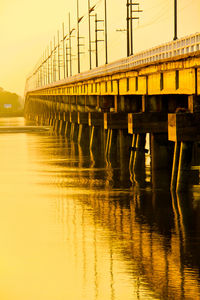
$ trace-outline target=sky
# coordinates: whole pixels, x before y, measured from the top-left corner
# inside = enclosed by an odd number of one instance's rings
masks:
[[[71,17],[71,26],[76,28],[76,6],[77,0],[59,0],[55,1],[39,0],[0,0],[0,87],[23,96],[27,76],[33,71],[34,67],[54,38],[59,30],[62,36],[62,24],[64,21],[66,33],[68,30],[68,14],[70,11]],[[134,38],[134,53],[164,43],[173,39],[173,14],[174,0],[137,0],[140,4],[140,9],[144,11],[139,14],[140,20],[134,20],[133,32]],[[117,31],[117,30],[126,28],[126,0],[107,0],[108,30],[108,61],[110,62],[126,56],[126,33]],[[182,37],[193,33],[200,32],[200,0],[177,0],[178,4],[178,37]],[[88,0],[79,0],[79,15],[84,17],[80,24],[80,36],[84,37],[82,40],[84,45],[80,50],[85,53],[81,55],[81,71],[89,69],[88,40],[88,23],[87,10]],[[104,0],[90,0],[92,6],[96,4],[95,14],[96,12],[99,20],[104,18]],[[75,36],[72,40],[73,66],[73,71],[75,74],[77,69],[76,40]],[[102,41],[99,45],[99,64],[105,64],[104,45]],[[94,41],[94,18],[92,18],[92,38]],[[104,39],[104,32],[99,32],[99,39]],[[94,51],[92,57],[92,65],[95,65]],[[99,22],[100,29],[103,24]]]

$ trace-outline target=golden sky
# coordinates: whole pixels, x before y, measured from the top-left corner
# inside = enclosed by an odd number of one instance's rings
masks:
[[[0,35],[1,39],[0,58],[0,87],[23,95],[26,77],[33,70],[34,66],[56,35],[57,39],[57,30],[62,30],[62,22],[65,22],[66,32],[68,29],[68,12],[71,11],[71,19],[72,27],[76,26],[76,0],[67,1],[65,0],[49,1],[45,0],[0,0]],[[173,39],[173,0],[140,0],[140,7],[143,11],[140,15],[140,20],[134,22],[134,51],[136,52]],[[108,45],[109,61],[115,60],[126,55],[126,34],[122,32],[116,32],[116,29],[126,29],[126,0],[107,0],[108,12]],[[178,0],[178,36],[180,37],[200,31],[200,0]],[[79,0],[80,4],[80,16],[85,15],[80,27],[80,35],[85,37],[84,41],[85,46],[82,50],[86,53],[81,56],[82,62],[81,70],[88,69],[88,45],[87,32],[88,28],[87,9],[88,0]],[[91,5],[97,4],[96,12],[99,19],[103,18],[103,0],[91,0]],[[104,64],[104,49],[103,44],[99,45],[100,64]],[[74,37],[73,42],[73,54],[76,55],[76,40]],[[76,61],[74,56],[74,70],[76,67]],[[93,56],[93,66],[95,64]]]

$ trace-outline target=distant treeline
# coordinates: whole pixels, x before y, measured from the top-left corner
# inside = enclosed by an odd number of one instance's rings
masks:
[[[0,86],[0,116],[15,116],[23,115],[23,106],[21,97],[15,93],[13,93],[6,91],[2,88]]]

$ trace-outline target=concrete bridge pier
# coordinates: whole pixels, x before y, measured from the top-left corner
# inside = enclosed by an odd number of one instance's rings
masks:
[[[193,150],[195,142],[199,141],[199,112],[192,113],[186,112],[176,113],[168,115],[168,138],[175,143],[173,165],[171,183],[171,190],[176,190],[177,192],[181,192],[188,189],[189,186],[193,184],[199,184],[199,177],[198,170],[191,170],[192,160],[194,155]]]
[[[76,135],[75,124],[76,123],[71,123],[70,121],[70,135],[69,136],[71,141],[74,141]]]
[[[45,114],[43,119],[44,125],[45,126],[49,126],[50,122],[50,112],[47,107],[47,112]]]
[[[151,136],[151,155],[152,161],[151,165],[152,169],[152,184],[153,188],[168,187],[170,186],[171,171],[172,159],[172,146],[168,140],[168,134],[166,133],[152,133]]]
[[[70,123],[70,136],[69,134],[70,140],[74,141],[73,140],[74,134],[74,123]]]
[[[177,181],[178,171],[179,160],[180,152],[180,144],[182,144],[178,141],[175,142],[174,151],[173,162],[172,169],[171,182],[170,186],[172,191],[175,190],[176,190]]]
[[[107,129],[106,134],[106,138],[105,153],[105,157],[107,158],[109,156],[110,152],[111,145],[112,139],[112,129]]]
[[[52,121],[51,115],[52,109],[52,105],[51,101],[48,100],[47,103],[47,109],[48,117],[47,126],[51,126],[51,119]]]
[[[40,113],[40,121],[39,121],[41,126],[45,126],[47,123],[48,115],[48,111],[47,102],[46,99],[43,103],[39,102],[38,104]]]
[[[81,144],[82,137],[83,135],[82,136],[83,127],[83,126],[84,125],[80,124],[79,124],[78,128],[79,126],[78,131],[78,144]]]
[[[80,144],[83,148],[88,147],[90,139],[90,129],[88,125],[83,124],[79,124],[78,127],[78,144]]]
[[[71,126],[71,131],[70,136],[71,140],[73,140],[76,144],[78,142],[78,138],[79,126],[77,123],[72,123]]]
[[[55,105],[56,104],[52,103],[50,114],[50,119],[51,119],[50,123],[52,128],[54,129],[55,119]]]
[[[103,153],[104,155],[105,147],[105,143],[106,135],[105,131],[102,127],[94,126],[90,126],[89,129],[90,134],[89,147],[91,151],[97,152],[102,154]]]
[[[116,162],[117,143],[117,134],[116,130],[110,129],[111,128],[107,129],[105,133],[106,133],[106,137],[105,154],[105,159],[108,164],[112,162]]]
[[[65,129],[65,134],[68,139],[70,139],[71,131],[71,129],[72,123],[68,121]]]
[[[191,167],[192,157],[193,147],[193,143],[192,141],[190,142],[181,142],[180,148],[180,152],[178,169],[177,180],[177,184],[176,188],[177,192],[179,192],[183,191],[188,188],[189,183],[190,185]]]
[[[65,125],[64,136],[67,136],[68,127],[69,123],[68,121],[65,121]]]
[[[127,133],[127,130],[123,129],[120,129],[118,132],[118,142],[117,146],[119,150],[118,156],[119,158],[120,176],[120,181],[126,183],[128,183],[128,178],[130,177],[129,166],[130,151],[132,142],[132,136]]]
[[[59,134],[60,120],[59,116],[59,112],[56,112],[55,115],[55,117],[54,130],[56,134]]]
[[[69,124],[68,119],[68,115],[66,111],[63,111],[63,134],[66,138],[67,134],[68,126]]]
[[[54,120],[51,116],[50,119],[49,124],[52,128],[53,126],[53,124]]]
[[[108,129],[107,136],[107,140],[106,145],[107,145],[105,153],[105,157],[107,162],[111,164],[113,168],[117,167],[117,168],[119,167],[118,150],[118,138],[119,134],[118,130],[114,129]]]
[[[52,130],[55,131],[56,123],[56,116],[54,112],[52,112],[52,123],[51,127],[52,125]]]
[[[105,151],[105,132],[103,128],[98,126],[89,126],[89,150],[91,161],[93,167],[95,166],[102,167],[102,162],[104,167]]]
[[[60,120],[59,129],[59,134],[63,136],[64,134],[65,136],[65,131],[66,123],[65,125],[66,122],[62,120]]]
[[[136,148],[137,134],[132,134],[131,137],[132,139],[130,151],[129,166],[130,180],[133,185],[134,182],[133,166],[133,165],[135,154]]]
[[[39,102],[38,104],[39,108],[39,116],[40,114],[39,120],[40,118],[39,122],[41,126],[45,125],[45,123],[47,115],[46,111],[47,111],[46,105],[46,101],[42,102],[44,103]]]
[[[89,148],[92,149],[94,144],[93,142],[94,136],[94,132],[95,128],[93,125],[90,129],[90,137]]]
[[[140,133],[142,134],[137,134],[136,145],[135,153],[133,163],[133,170],[134,180],[135,184],[141,186],[139,187],[144,187],[145,185],[145,181],[146,177],[145,172],[145,151],[146,137],[146,133]]]

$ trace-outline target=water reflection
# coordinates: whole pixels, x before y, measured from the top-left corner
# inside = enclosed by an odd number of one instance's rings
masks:
[[[186,194],[171,195],[165,191],[153,191],[145,189],[130,188],[126,181],[126,176],[122,176],[118,167],[114,168],[106,163],[94,152],[87,152],[79,146],[61,137],[46,133],[21,133],[0,135],[0,154],[1,166],[0,177],[1,205],[0,203],[1,249],[0,294],[2,299],[14,300],[43,299],[97,300],[160,299],[200,299],[199,269],[200,263],[199,254],[200,242],[199,238],[200,226],[199,218],[200,208],[200,195],[197,191]],[[1,120],[1,124],[6,124]]]

